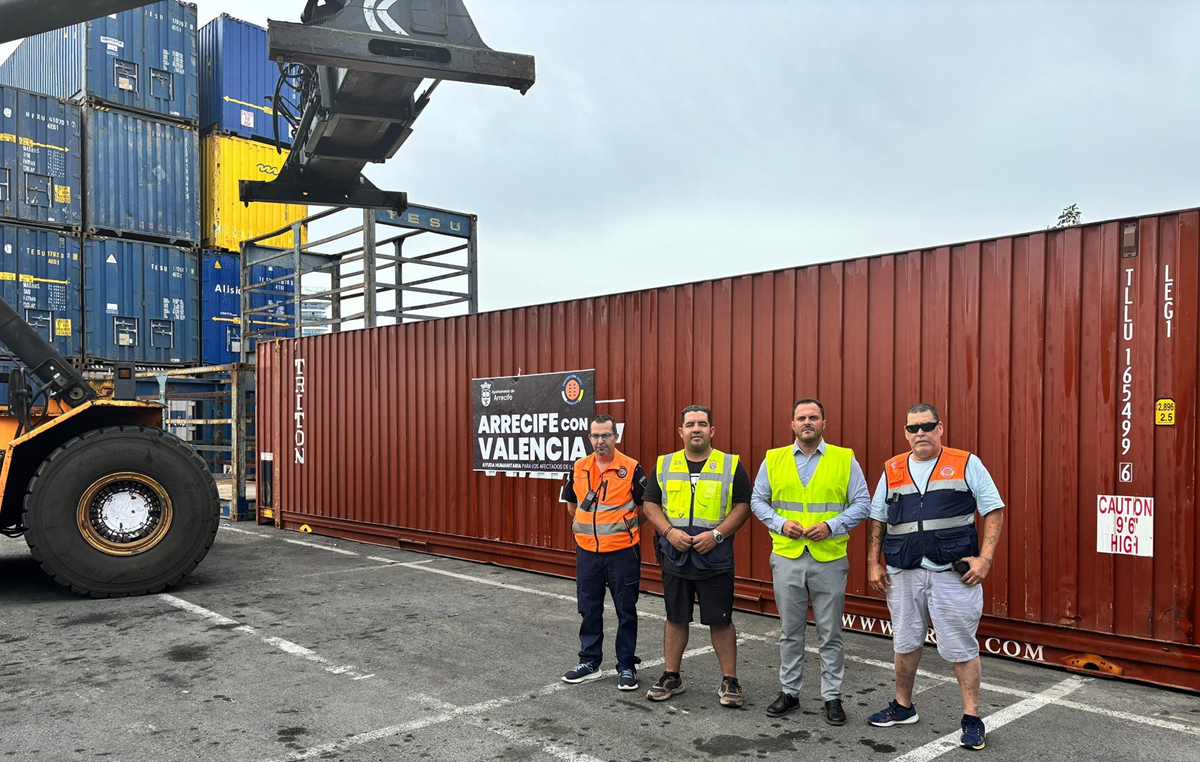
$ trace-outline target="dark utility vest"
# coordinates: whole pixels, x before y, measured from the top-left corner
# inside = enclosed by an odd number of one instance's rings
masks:
[[[919,568],[923,556],[940,565],[948,564],[965,557],[978,556],[979,547],[975,521],[976,501],[966,482],[966,468],[970,452],[943,447],[923,495],[915,484],[908,468],[909,453],[893,457],[884,467],[887,480],[888,533],[884,541],[884,555],[888,566],[904,569]]]

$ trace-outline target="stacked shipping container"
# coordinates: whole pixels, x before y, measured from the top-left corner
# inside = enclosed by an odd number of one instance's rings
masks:
[[[5,193],[6,172],[0,168],[0,216],[11,216],[6,209],[15,206],[17,219],[51,227],[75,237],[71,247],[74,281],[67,285],[55,283],[76,335],[71,343],[56,335],[65,355],[87,361],[131,360],[146,365],[199,363],[199,276],[200,210],[198,118],[200,104],[196,5],[173,0],[164,1],[28,38],[0,66],[0,82],[46,94],[40,97],[0,88],[0,102],[17,99],[19,147],[32,170],[8,181],[15,194]],[[8,167],[3,136],[9,132],[0,121],[0,167]],[[65,330],[68,318],[54,319],[55,331]],[[37,110],[45,118],[33,121],[26,115]]]
[[[82,168],[81,112],[78,106],[47,96],[0,85],[0,219],[16,220],[59,229],[78,229],[82,220],[81,206]]]
[[[239,362],[242,349],[241,328],[241,309],[242,289],[240,277],[240,263],[237,255],[217,252],[205,252],[202,263],[201,290],[203,297],[201,308],[205,318],[201,328],[201,352],[205,365],[218,365]],[[250,268],[250,282],[258,288],[251,292],[250,309],[271,308],[269,312],[253,314],[250,323],[255,330],[277,329],[279,337],[290,337],[294,333],[289,327],[293,323],[295,286],[289,269],[267,265],[255,265]],[[254,343],[251,339],[246,351],[254,351]]]
[[[197,53],[197,12],[194,4],[165,0],[154,4],[92,20],[25,39],[0,67],[0,82],[79,103],[101,103],[124,110],[196,124],[199,108]]]
[[[276,118],[273,101],[276,90],[293,105],[297,95],[285,79],[281,83],[279,67],[269,59],[266,29],[223,14],[207,24],[199,31],[201,83],[200,120],[201,131],[202,243],[205,251],[201,283],[202,359],[205,366],[240,361],[241,289],[250,288],[251,309],[288,302],[287,310],[256,318],[256,328],[279,327],[278,337],[293,335],[283,327],[292,313],[294,285],[283,268],[255,267],[249,272],[249,283],[242,284],[238,257],[242,241],[276,230],[307,216],[307,206],[261,203],[243,204],[239,198],[239,180],[273,180],[286,159],[290,134],[286,121]],[[294,235],[287,233],[265,241],[263,245],[291,248]],[[307,243],[307,229],[301,231],[301,243]]]

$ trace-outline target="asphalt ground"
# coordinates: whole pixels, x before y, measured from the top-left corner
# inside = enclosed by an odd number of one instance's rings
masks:
[[[617,691],[609,638],[604,679],[570,687],[558,678],[576,662],[578,617],[571,580],[260,527],[226,524],[199,570],[167,595],[100,601],[72,595],[40,572],[22,541],[0,541],[0,760],[156,760],[489,760],[555,762],[775,759],[919,761],[977,756],[1008,760],[1189,760],[1200,759],[1200,696],[984,657],[981,711],[988,726],[987,748],[976,753],[956,747],[962,706],[951,670],[928,648],[917,683],[918,724],[888,728],[869,727],[865,717],[892,699],[891,649],[888,639],[847,632],[845,697],[848,725],[829,727],[821,714],[818,661],[811,646],[801,709],[781,719],[763,713],[778,691],[778,620],[738,612],[739,674],[748,702],[738,711],[717,705],[719,670],[704,627],[694,627],[683,670],[687,691],[660,704],[647,701],[644,692],[661,672],[663,604],[658,596],[642,595],[640,610],[641,691]]]

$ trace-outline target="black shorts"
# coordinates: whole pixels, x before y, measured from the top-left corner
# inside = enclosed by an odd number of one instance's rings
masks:
[[[734,598],[734,570],[729,570],[704,579],[686,579],[664,572],[662,578],[667,619],[674,623],[689,623],[693,621],[694,602],[698,597],[701,614],[701,624],[711,626],[731,623]]]

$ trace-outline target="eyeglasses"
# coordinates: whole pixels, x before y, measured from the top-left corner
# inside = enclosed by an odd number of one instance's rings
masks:
[[[910,433],[914,434],[920,431],[927,432],[925,433],[931,432],[939,425],[940,421],[935,421],[933,422],[927,422],[923,423],[906,425],[904,428]]]
[[[600,441],[610,439],[616,435],[613,433],[590,433],[589,438],[593,441]]]

